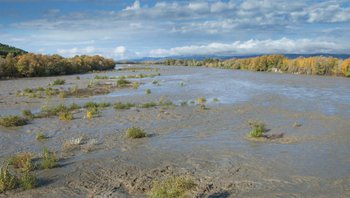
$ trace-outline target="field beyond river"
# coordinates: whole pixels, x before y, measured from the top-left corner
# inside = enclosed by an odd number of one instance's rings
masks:
[[[115,71],[53,77],[39,77],[0,81],[0,116],[17,115],[21,117],[24,110],[32,114],[24,126],[8,127],[0,126],[0,165],[5,165],[10,158],[21,153],[30,153],[36,166],[30,173],[38,178],[36,188],[26,190],[20,187],[0,193],[0,197],[152,197],[164,194],[161,190],[157,191],[156,187],[167,190],[173,180],[182,179],[187,181],[186,189],[178,192],[181,196],[190,197],[350,197],[350,80],[345,78],[297,75],[273,73],[265,73],[197,67],[167,66],[119,65]],[[44,148],[52,151],[57,156],[57,166],[49,169],[39,168]],[[265,136],[258,138],[253,138],[248,135],[251,130],[250,122],[264,123],[266,127]],[[128,138],[127,130],[134,127],[146,132],[145,138]],[[67,115],[51,110],[61,104],[67,107]],[[22,174],[9,164],[10,172],[16,175]],[[275,134],[282,134],[277,138],[267,138]]]

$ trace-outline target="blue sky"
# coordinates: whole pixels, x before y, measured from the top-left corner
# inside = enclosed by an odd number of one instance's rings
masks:
[[[326,0],[322,1],[308,0],[212,0],[205,1],[187,0],[176,1],[136,0],[44,0],[0,0],[0,42],[19,47],[31,52],[49,54],[59,54],[66,57],[81,54],[99,54],[117,59],[125,59],[149,56],[156,57],[186,55],[232,55],[278,53],[350,53],[350,0]]]

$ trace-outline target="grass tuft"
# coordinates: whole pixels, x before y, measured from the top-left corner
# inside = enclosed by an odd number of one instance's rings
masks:
[[[22,126],[27,124],[28,122],[28,120],[19,116],[16,116],[10,115],[8,116],[0,117],[0,125],[4,126],[5,127],[9,127]]]
[[[33,188],[37,187],[38,183],[38,179],[33,175],[29,172],[26,172],[20,177],[19,182],[22,188],[25,190],[33,189]]]
[[[159,100],[159,105],[165,107],[175,106],[173,102],[170,100],[163,97],[162,96]]]
[[[138,105],[142,108],[149,108],[156,107],[158,104],[154,102],[147,102],[149,103],[145,103]]]
[[[136,106],[134,103],[126,103],[118,102],[114,104],[114,109],[119,110],[124,110],[129,109]]]
[[[196,187],[196,185],[193,180],[185,178],[185,177],[178,176],[176,177],[172,177],[162,181],[155,181],[151,190],[148,195],[152,198],[163,198],[165,197],[170,198],[187,197],[188,195],[187,193],[191,190]]]
[[[51,84],[52,85],[64,85],[65,84],[65,80],[63,79],[58,79],[54,80]]]
[[[22,111],[22,116],[27,119],[30,120],[32,120],[34,117],[33,113],[29,110],[27,109]]]
[[[60,120],[65,121],[73,120],[73,114],[71,112],[67,111],[63,111],[58,114]]]
[[[129,128],[126,133],[126,136],[129,138],[135,139],[139,138],[143,138],[147,136],[147,135],[143,129],[136,127],[131,127],[133,128]]]
[[[33,155],[30,153],[21,153],[14,156],[9,159],[8,164],[13,166],[14,169],[18,169],[23,172],[33,171],[35,168],[35,166],[33,162]]]
[[[63,142],[62,146],[62,150],[65,152],[69,152],[74,150],[80,148],[80,145],[83,144],[84,140],[85,139],[81,136],[82,137],[74,138],[70,139],[65,141],[66,142]]]
[[[138,89],[140,85],[140,83],[138,82],[133,82],[132,85],[133,89]]]
[[[87,109],[92,108],[103,108],[108,107],[112,104],[105,102],[98,103],[94,102],[88,102],[84,104],[84,108],[89,108]]]
[[[48,139],[48,135],[47,137],[46,135],[42,133],[38,133],[36,136],[36,140],[40,141]]]
[[[263,137],[264,133],[268,132],[267,131],[265,124],[262,122],[255,121],[251,121],[250,123],[249,121],[250,128],[251,126],[251,130],[248,135],[248,136],[254,138]]]
[[[62,99],[67,97],[67,95],[65,91],[64,90],[60,90],[62,91],[59,91],[58,96],[59,98],[63,98]]]
[[[44,169],[50,169],[54,168],[58,166],[58,162],[59,160],[57,156],[56,157],[56,153],[52,152],[46,148],[43,151],[43,156],[41,164],[41,167]]]
[[[197,99],[198,104],[205,104],[207,100],[206,99],[205,97],[201,97]]]
[[[180,106],[187,106],[188,105],[188,101],[181,101],[180,104]]]
[[[128,87],[131,83],[131,81],[129,81],[124,78],[121,78],[117,80],[117,87],[119,88],[123,88]]]
[[[17,180],[16,176],[13,175],[9,172],[8,167],[9,166],[4,166],[0,168],[0,193],[5,192],[5,191],[15,189],[17,185]]]

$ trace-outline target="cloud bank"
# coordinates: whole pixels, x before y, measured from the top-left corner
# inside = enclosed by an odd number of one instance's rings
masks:
[[[127,3],[115,0],[107,0],[109,7],[102,7],[94,1],[77,0],[74,2],[89,6],[85,9],[71,8],[70,1],[63,1],[62,6],[58,7],[50,1],[27,0],[46,8],[43,12],[32,16],[21,15],[14,19],[7,14],[5,9],[0,8],[0,42],[11,44],[35,52],[43,52],[39,49],[46,49],[48,53],[56,53],[66,56],[81,54],[99,54],[119,59],[133,58],[143,56],[156,56],[222,54],[276,53],[316,53],[320,52],[335,53],[349,53],[350,39],[348,35],[350,30],[350,2],[343,0],[296,0],[292,1],[286,0],[219,0],[197,1],[192,0],[172,1],[142,1],[138,0]],[[34,13],[34,10],[23,11],[20,5],[23,1],[3,1],[9,4],[20,13]]]

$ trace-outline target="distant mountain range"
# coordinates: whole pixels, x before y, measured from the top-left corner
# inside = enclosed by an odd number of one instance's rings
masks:
[[[11,53],[15,56],[23,54],[28,53],[27,51],[11,46],[5,44],[1,44],[0,42],[0,56],[2,57],[6,57],[7,55],[7,54]]]
[[[247,58],[261,56],[266,54],[252,54],[250,55],[232,55],[230,56],[226,55],[220,56],[222,55],[199,55],[179,56],[157,57],[147,57],[131,59],[116,61],[119,63],[134,63],[152,61],[161,61],[167,59],[183,59],[187,60],[191,59],[198,60],[203,60],[209,58],[214,58],[222,60],[224,60],[236,58]],[[293,59],[299,57],[307,57],[318,56],[333,57],[337,58],[344,59],[350,58],[350,54],[333,54],[321,53],[318,53],[314,54],[281,54],[288,58]],[[6,57],[7,54],[11,53],[15,56],[23,54],[28,53],[27,51],[15,47],[0,43],[0,57]]]
[[[183,59],[187,60],[191,59],[198,60],[203,60],[209,58],[216,58],[222,60],[224,60],[236,58],[248,58],[260,56],[264,55],[268,55],[266,54],[254,54],[250,55],[234,55],[230,56],[210,55],[203,55],[183,56],[179,56],[159,57],[146,57],[133,59],[117,61],[122,63],[125,62],[137,62],[156,61],[161,61],[167,59]],[[309,57],[318,56],[333,57],[337,58],[344,59],[350,58],[350,54],[333,54],[321,53],[318,53],[314,54],[281,54],[288,58],[292,59],[300,57]]]

